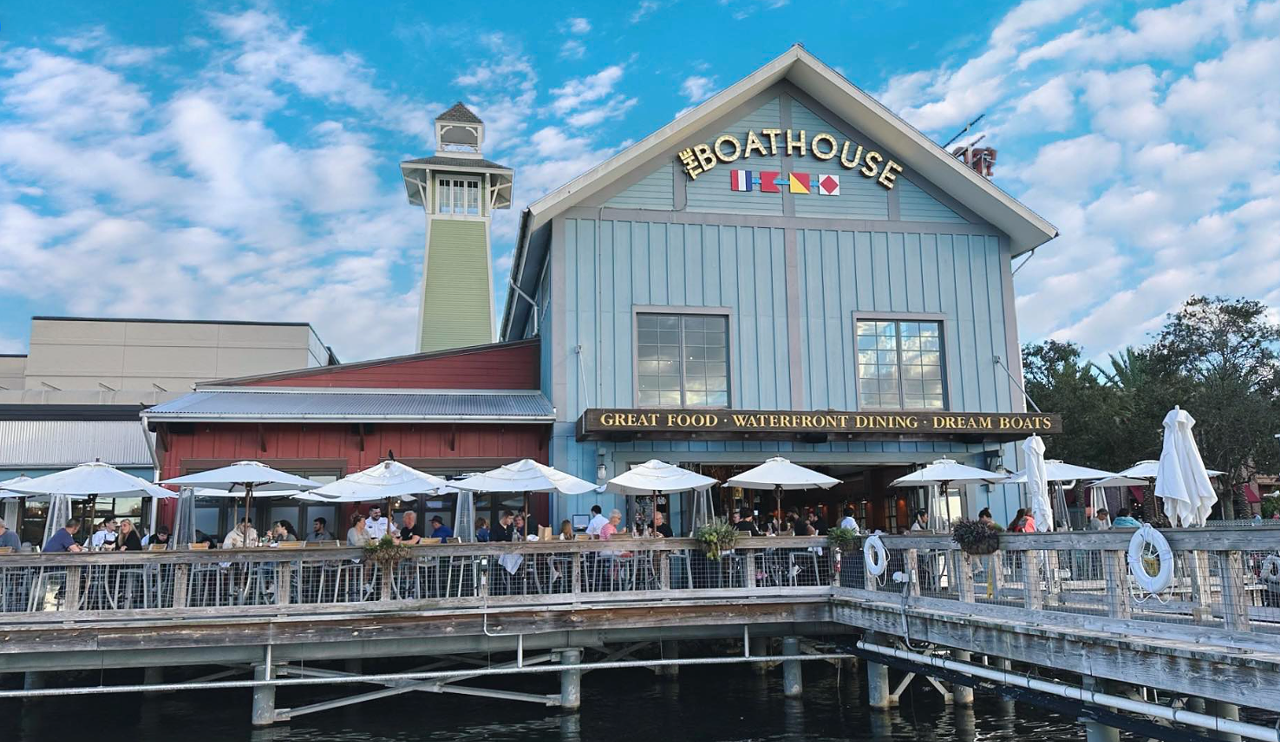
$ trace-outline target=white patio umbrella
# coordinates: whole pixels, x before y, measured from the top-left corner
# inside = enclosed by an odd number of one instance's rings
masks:
[[[0,511],[0,517],[11,527],[17,524],[20,517],[18,499],[23,496],[19,493],[5,491],[6,486],[12,484],[18,484],[31,480],[25,474],[21,474],[16,477],[0,482],[0,500],[3,500],[3,511]]]
[[[780,518],[781,516],[781,500],[783,490],[802,490],[816,487],[826,489],[839,484],[840,480],[796,464],[783,457],[772,457],[762,464],[726,480],[727,485],[751,489],[770,489],[774,491]]]
[[[175,497],[176,493],[99,461],[95,461],[16,484],[6,484],[7,491],[30,495],[50,498],[44,541],[47,542],[69,517],[71,500],[88,498],[95,495],[118,497],[149,496],[155,498]]]
[[[415,499],[413,495],[433,493],[448,485],[447,481],[439,477],[420,471],[394,460],[386,460],[366,469],[312,490],[308,499],[331,502],[361,502],[397,499]]]
[[[1092,468],[1065,463],[1059,460],[1045,460],[1046,482],[1060,482],[1101,480],[1111,478],[1117,478],[1116,474]],[[1010,476],[1003,484],[1019,484],[1026,483],[1028,471],[1025,469]],[[1118,483],[1106,486],[1120,486]],[[1136,480],[1134,484],[1143,484]]]
[[[1036,531],[1053,531],[1053,510],[1049,494],[1049,483],[1044,456],[1045,445],[1039,436],[1032,435],[1023,442],[1022,447],[1026,456],[1027,464],[1025,471],[1026,487],[1033,517],[1036,522]]]
[[[173,484],[198,488],[196,496],[215,496],[238,497],[243,492],[245,515],[249,514],[254,493],[278,493],[283,496],[318,488],[321,484],[305,478],[275,469],[257,461],[243,461],[211,470],[163,480],[162,484]],[[233,508],[233,529],[238,525],[238,519]]]
[[[1144,460],[1118,473],[1116,476],[1144,480],[1139,484],[1148,484],[1152,482],[1157,478],[1159,467],[1159,460]],[[1211,478],[1222,475],[1225,472],[1209,469],[1205,469],[1207,475]]]
[[[947,489],[951,484],[972,484],[981,483],[992,484],[1001,482],[1008,478],[1006,475],[960,464],[952,459],[943,458],[934,461],[927,466],[893,481],[890,486],[903,487],[938,486],[946,506],[948,523],[951,519],[950,502],[946,495]]]
[[[719,480],[658,460],[654,459],[632,467],[606,483],[606,489],[615,493],[630,496],[658,495],[689,491],[695,492],[698,496],[695,502],[691,526],[695,527],[710,520],[712,513],[709,498],[704,496]]]
[[[1099,497],[1103,497],[1102,507],[1107,507],[1103,490],[1113,487],[1120,488],[1126,488],[1132,486],[1145,486],[1148,481],[1117,475],[1098,480],[1089,484],[1090,502],[1096,513],[1099,508]]]
[[[528,494],[532,492],[555,492],[568,495],[575,495],[600,491],[599,486],[530,459],[524,459],[491,470],[447,483],[451,487],[470,492],[493,492],[524,493],[526,513],[528,509]]]
[[[1194,419],[1190,414],[1176,406],[1163,418],[1164,434],[1162,454],[1159,460],[1155,481],[1154,494],[1165,501],[1166,509],[1175,525],[1187,526],[1204,525],[1217,499],[1193,435]]]

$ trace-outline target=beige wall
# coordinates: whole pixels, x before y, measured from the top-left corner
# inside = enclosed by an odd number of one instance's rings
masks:
[[[219,323],[33,319],[31,328],[30,347],[27,359],[0,358],[0,384],[11,391],[0,390],[0,403],[85,403],[91,400],[101,403],[151,403],[190,390],[194,384],[218,379],[269,373],[323,365],[328,358],[323,345],[308,325],[225,324]],[[104,390],[100,383],[116,391]]]

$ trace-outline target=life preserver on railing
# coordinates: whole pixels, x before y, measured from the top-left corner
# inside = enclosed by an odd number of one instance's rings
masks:
[[[888,554],[881,538],[881,532],[877,530],[865,539],[863,548],[866,567],[868,573],[875,577],[883,576],[888,566]]]
[[[1261,564],[1260,573],[1260,578],[1265,582],[1273,584],[1280,584],[1280,555],[1272,554],[1264,558]]]
[[[1131,538],[1127,554],[1127,561],[1130,573],[1137,584],[1148,594],[1157,594],[1168,588],[1172,582],[1174,563],[1172,551],[1165,536],[1147,522]],[[1145,567],[1146,549],[1148,545],[1154,547],[1159,564],[1157,574],[1151,575]]]

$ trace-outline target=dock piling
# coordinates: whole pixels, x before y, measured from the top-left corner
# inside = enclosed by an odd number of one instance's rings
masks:
[[[954,683],[951,689],[953,702],[958,705],[965,706],[972,706],[974,699],[974,692],[972,687]],[[952,654],[955,661],[968,663],[972,661],[972,653],[968,651],[958,650],[954,650]]]
[[[569,710],[576,710],[580,708],[581,702],[581,671],[575,667],[581,663],[582,650],[578,648],[571,648],[560,651],[561,664],[567,668],[561,671],[561,695],[560,704],[562,708]]]
[[[253,693],[251,719],[253,726],[267,726],[273,724],[276,719],[276,689],[274,685],[262,685],[253,687]],[[263,663],[254,665],[254,680],[268,680],[273,677],[272,666],[268,661]]]
[[[868,695],[870,708],[885,710],[891,708],[891,690],[889,685],[888,666],[874,661],[868,659],[866,663],[868,682]],[[879,643],[877,636],[874,632],[867,632],[864,639],[868,643]]]

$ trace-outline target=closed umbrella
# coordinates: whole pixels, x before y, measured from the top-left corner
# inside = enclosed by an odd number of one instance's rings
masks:
[[[1171,521],[1180,526],[1204,525],[1217,499],[1193,435],[1194,419],[1190,414],[1176,406],[1165,416],[1163,447],[1156,474],[1154,494],[1165,501],[1167,514],[1171,510]]]
[[[1053,512],[1048,489],[1048,477],[1044,456],[1045,447],[1042,439],[1034,434],[1024,441],[1022,446],[1028,464],[1025,469],[1026,479],[1026,487],[1033,517],[1036,522],[1036,531],[1053,531]]]
[[[246,518],[250,511],[254,492],[287,494],[319,488],[321,484],[305,478],[275,469],[257,461],[242,461],[230,465],[211,470],[163,480],[162,483],[203,488],[196,496],[228,496],[237,497],[243,492]],[[237,526],[235,515],[233,510],[233,528]]]
[[[761,465],[726,480],[727,485],[751,489],[773,489],[780,519],[782,492],[786,490],[802,490],[816,487],[826,489],[839,484],[840,480],[796,464],[783,457],[772,457]]]
[[[946,505],[948,524],[951,520],[950,501],[946,494],[948,487],[952,484],[998,483],[1008,478],[1007,475],[989,471],[961,464],[952,459],[943,458],[934,461],[927,466],[893,481],[890,486],[901,487],[915,487],[937,485]]]
[[[23,495],[6,491],[5,486],[12,484],[18,484],[31,480],[24,473],[19,476],[0,482],[0,500],[3,500],[3,511],[0,515],[11,529],[17,524],[19,519],[19,504],[18,499]]]
[[[713,515],[709,497],[705,495],[719,480],[658,460],[654,459],[635,466],[610,480],[606,486],[608,490],[622,495],[637,496],[667,494],[679,492],[692,491],[699,495],[695,502],[692,524],[693,528],[709,521]]]
[[[451,487],[470,492],[501,492],[525,494],[525,510],[528,511],[528,492],[555,492],[568,495],[577,495],[601,490],[599,486],[530,459],[524,459],[519,461],[448,483]]]

